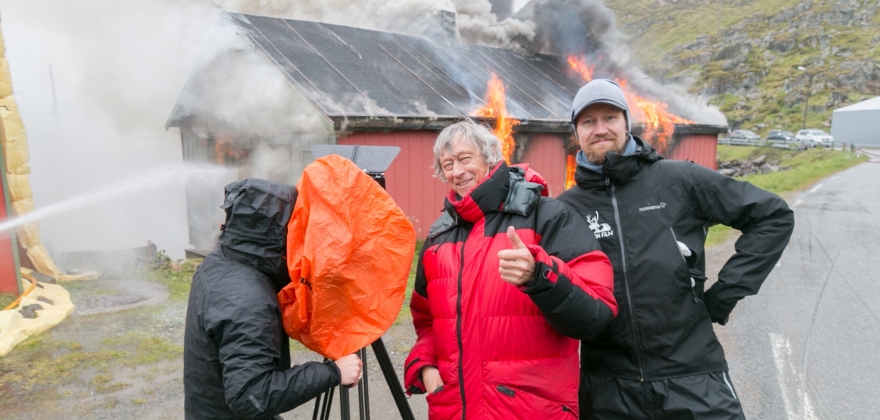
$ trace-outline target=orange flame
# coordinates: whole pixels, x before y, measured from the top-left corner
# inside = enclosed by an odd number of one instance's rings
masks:
[[[589,81],[593,79],[594,66],[588,65],[583,57],[579,57],[573,54],[569,54],[567,57],[567,61],[571,68],[575,70],[578,74],[582,76],[585,81]]]
[[[668,105],[660,101],[651,101],[634,93],[629,89],[627,81],[622,79],[615,79],[616,82],[621,85],[630,108],[637,117],[640,113],[641,120],[644,124],[643,138],[649,141],[660,154],[665,154],[667,151],[669,138],[673,133],[675,128],[674,124],[693,124],[695,122],[675,115],[668,111]]]
[[[675,129],[674,124],[694,124],[694,121],[688,120],[675,115],[668,111],[668,105],[660,101],[651,101],[632,92],[628,85],[627,80],[618,78],[614,80],[620,85],[624,92],[633,118],[638,119],[645,125],[642,137],[651,143],[660,154],[665,154],[668,147],[668,141]],[[584,81],[592,80],[594,67],[587,64],[584,58],[570,54],[567,58],[569,65],[583,77]]]
[[[248,157],[248,149],[237,146],[233,140],[232,136],[224,133],[216,133],[214,136],[214,157],[217,163],[222,164],[237,164],[241,163],[242,159]]]
[[[577,165],[576,160],[576,155],[572,154],[568,154],[566,161],[565,180],[565,184],[564,189],[567,190],[572,187],[576,185],[575,176],[576,169]]]
[[[502,80],[493,72],[487,86],[487,90],[485,98],[486,104],[482,107],[472,112],[473,116],[496,119],[494,134],[501,140],[502,148],[502,155],[507,163],[510,164],[512,155],[516,145],[513,136],[513,127],[521,121],[510,117],[506,107],[505,96],[505,88]]]

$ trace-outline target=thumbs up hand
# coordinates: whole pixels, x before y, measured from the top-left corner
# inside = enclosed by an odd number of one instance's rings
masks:
[[[534,280],[535,266],[535,261],[533,256],[529,250],[519,237],[513,227],[509,226],[507,231],[507,235],[512,244],[512,249],[507,249],[499,251],[498,255],[499,263],[499,273],[502,279],[510,284],[518,286],[528,282]]]

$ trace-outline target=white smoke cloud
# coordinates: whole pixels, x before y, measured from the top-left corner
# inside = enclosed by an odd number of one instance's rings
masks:
[[[197,4],[160,0],[147,2],[31,0],[25,2],[4,0],[0,4],[5,38],[15,94],[29,138],[31,182],[35,202],[39,208],[81,196],[116,181],[155,173],[168,165],[181,162],[180,138],[176,132],[164,132],[164,123],[195,62],[202,41],[216,21],[217,11]],[[183,184],[171,181],[162,188],[147,187],[79,209],[41,220],[42,241],[54,253],[79,250],[109,250],[145,246],[149,239],[179,259],[188,242]]]
[[[326,131],[327,122],[302,110],[311,108],[303,97],[284,93],[292,91],[290,84],[238,33],[218,33],[219,8],[246,13],[320,21],[364,28],[418,34],[436,31],[438,16],[456,10],[458,31],[465,42],[516,49],[520,51],[568,52],[567,48],[602,53],[604,58],[633,76],[642,74],[630,65],[628,49],[609,9],[597,0],[533,0],[511,18],[498,21],[486,0],[292,0],[144,0],[135,2],[111,0],[0,0],[4,32],[16,96],[29,134],[33,189],[37,208],[68,199],[111,182],[149,172],[182,161],[180,135],[176,130],[164,131],[164,124],[195,68],[212,72],[198,74],[204,95],[180,98],[181,105],[194,109],[211,106],[217,118],[237,129],[272,131],[277,127],[298,127],[297,131]],[[41,225],[45,243],[54,251],[117,249],[142,245],[149,239],[178,258],[189,243],[183,186],[181,182],[159,190],[148,190],[43,220]],[[631,76],[633,85],[670,103],[673,108],[689,115],[713,115],[707,120],[720,121],[724,117],[681,89],[657,86],[654,80]],[[367,102],[362,107],[370,116],[386,113]],[[267,151],[254,151],[254,157],[267,155]],[[514,11],[523,5],[516,0]],[[218,190],[218,206],[223,194]]]
[[[295,132],[326,132],[329,121],[316,111],[308,99],[298,92],[272,62],[247,39],[247,35],[238,27],[224,17],[212,31],[210,44],[205,47],[189,81],[178,100],[179,114],[211,116],[213,121],[204,122],[213,127],[222,127],[224,131],[247,133]]]

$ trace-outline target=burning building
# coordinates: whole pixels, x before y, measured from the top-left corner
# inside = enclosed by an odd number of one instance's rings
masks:
[[[592,68],[582,58],[538,54],[526,57],[505,49],[463,44],[456,40],[453,13],[439,15],[447,30],[438,30],[431,38],[304,21],[225,13],[227,23],[240,45],[209,57],[191,76],[166,126],[180,128],[184,160],[194,162],[211,162],[238,167],[238,177],[256,176],[294,184],[305,165],[312,161],[311,146],[321,144],[398,146],[402,151],[386,173],[388,191],[413,222],[419,237],[424,237],[441,209],[447,186],[431,176],[432,146],[439,130],[467,116],[487,122],[501,138],[507,163],[527,163],[547,179],[551,197],[560,194],[571,182],[577,145],[572,136],[569,105],[579,88],[592,77]],[[664,103],[648,100],[627,89],[636,133],[640,132],[670,158],[689,159],[714,169],[717,134],[727,127],[695,124],[671,114]],[[190,185],[186,188],[191,242],[198,249],[212,248],[223,213],[218,210],[219,186]]]

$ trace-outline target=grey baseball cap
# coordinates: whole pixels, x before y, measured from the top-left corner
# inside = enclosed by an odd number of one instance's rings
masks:
[[[576,124],[576,119],[579,114],[588,107],[597,103],[604,103],[619,108],[625,112],[627,127],[627,132],[631,132],[631,122],[630,113],[625,96],[619,84],[614,81],[607,79],[594,79],[580,88],[573,101],[571,119],[572,125]]]

